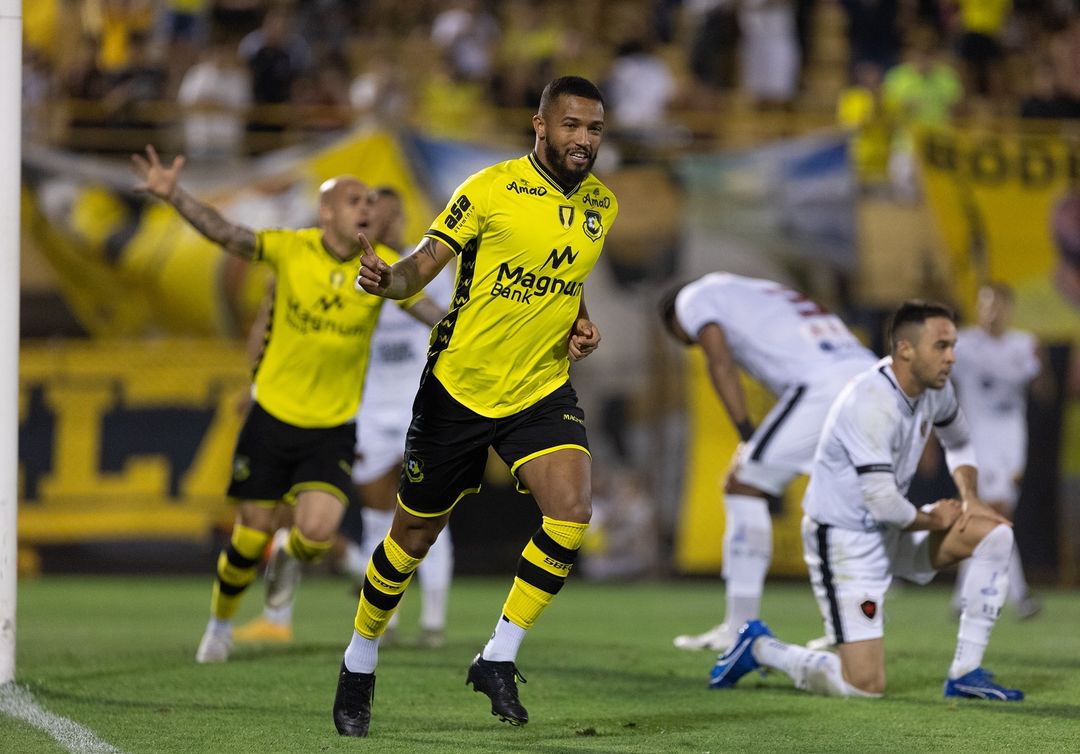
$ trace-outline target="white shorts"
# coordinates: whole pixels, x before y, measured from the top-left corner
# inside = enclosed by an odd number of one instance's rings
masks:
[[[897,576],[919,584],[929,583],[937,573],[930,564],[929,531],[908,532],[889,527],[880,532],[855,531],[820,524],[805,515],[802,522],[804,558],[809,570],[811,585],[824,621],[825,633],[833,643],[839,644],[882,638],[884,634],[884,599],[893,577]]]
[[[1005,425],[981,425],[977,428],[973,425],[972,430],[978,467],[978,495],[985,502],[1002,502],[1011,508],[1015,507],[1020,491],[1018,482],[1023,473],[1026,459],[1026,438],[1018,430],[1024,429]]]
[[[793,386],[784,392],[749,440],[741,447],[735,479],[772,495],[780,496],[796,475],[810,473],[818,440],[830,406],[851,377],[865,370],[870,365],[860,360],[842,362],[828,374],[819,376],[814,382]]]
[[[352,481],[357,484],[366,484],[379,478],[395,467],[403,463],[406,435],[411,419],[411,409],[406,405],[390,407],[380,406],[376,411],[365,405],[358,414],[356,454],[352,470]]]

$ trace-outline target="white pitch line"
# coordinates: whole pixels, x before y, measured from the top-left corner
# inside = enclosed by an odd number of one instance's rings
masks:
[[[96,736],[93,731],[71,720],[47,711],[38,705],[29,691],[18,686],[13,681],[0,685],[0,713],[4,713],[21,720],[45,732],[73,754],[122,754],[119,750]]]

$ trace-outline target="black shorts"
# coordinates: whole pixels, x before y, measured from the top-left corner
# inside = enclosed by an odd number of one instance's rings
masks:
[[[495,419],[477,414],[453,398],[431,372],[430,364],[421,382],[413,407],[413,417],[407,436],[404,464],[399,491],[399,501],[406,510],[420,517],[435,517],[449,512],[461,498],[480,489],[490,446],[507,463],[518,482],[518,491],[529,492],[517,477],[517,469],[527,461],[558,450],[572,448],[588,453],[584,413],[577,404],[576,393],[568,382],[533,405],[511,416]]]
[[[293,502],[297,494],[305,490],[320,489],[336,496],[344,503],[349,502],[351,489],[351,471],[356,435],[354,422],[330,428],[301,428],[274,418],[257,403],[253,403],[239,435],[233,459],[232,478],[226,494],[235,500],[278,502]]]

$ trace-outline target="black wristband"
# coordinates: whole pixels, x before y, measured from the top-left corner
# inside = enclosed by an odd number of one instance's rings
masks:
[[[752,424],[749,420],[745,419],[735,424],[736,429],[742,441],[745,442],[750,439],[754,432],[754,428]]]

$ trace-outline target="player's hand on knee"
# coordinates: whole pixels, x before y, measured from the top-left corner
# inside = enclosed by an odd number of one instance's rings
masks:
[[[932,505],[927,512],[931,519],[929,530],[945,531],[952,527],[961,517],[964,513],[964,506],[960,500],[953,498],[945,498],[939,500]]]
[[[355,284],[356,289],[376,295],[382,295],[389,289],[392,278],[392,267],[382,259],[378,257],[369,241],[363,233],[358,233],[358,239],[362,249],[358,274]]]

